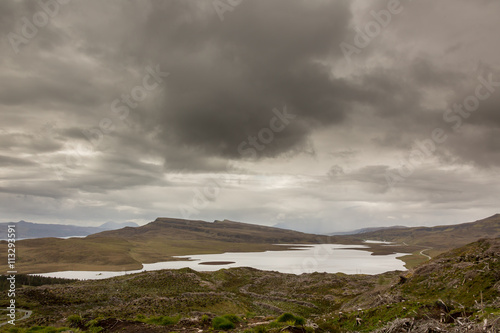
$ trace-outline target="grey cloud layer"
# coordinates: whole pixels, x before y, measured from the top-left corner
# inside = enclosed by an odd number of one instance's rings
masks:
[[[73,1],[59,8],[57,14],[15,55],[6,37],[0,43],[0,151],[1,193],[79,200],[83,193],[109,193],[148,186],[169,189],[175,187],[164,175],[173,172],[184,174],[227,171],[227,160],[245,160],[238,150],[240,143],[269,125],[273,108],[284,109],[297,117],[257,155],[256,166],[271,170],[273,161],[286,161],[302,155],[310,156],[310,163],[325,164],[323,177],[347,184],[366,184],[358,191],[375,195],[387,195],[384,173],[395,168],[390,157],[408,154],[417,140],[427,140],[435,128],[443,128],[449,138],[430,159],[435,167],[470,166],[482,172],[495,172],[500,165],[500,144],[499,87],[455,132],[443,116],[447,109],[474,92],[479,76],[494,75],[495,81],[500,81],[497,37],[500,26],[492,13],[500,9],[500,4],[493,1],[478,1],[474,5],[466,1],[400,1],[405,9],[348,64],[339,46],[341,42],[352,43],[357,29],[375,18],[369,12],[384,10],[388,2],[275,0],[244,1],[220,20],[211,2],[187,1]],[[125,121],[112,111],[111,102],[141,84],[147,68],[158,66],[170,75],[131,111]],[[4,38],[10,32],[20,33],[24,18],[30,19],[42,9],[35,1],[3,1],[0,5],[0,32]],[[426,195],[434,190],[422,184],[434,181],[437,173],[417,171],[415,179],[402,186],[409,192],[408,184]],[[98,130],[102,119],[110,119],[115,129],[91,142],[81,131]],[[337,137],[328,143],[314,141],[315,134],[324,129],[353,136]],[[380,152],[380,161],[366,151]],[[463,22],[442,18],[447,14]],[[37,172],[40,177],[31,180],[29,175]],[[329,158],[340,158],[331,167]],[[294,167],[305,170],[298,162]]]

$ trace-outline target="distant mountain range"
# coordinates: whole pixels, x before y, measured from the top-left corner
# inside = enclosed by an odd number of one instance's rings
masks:
[[[391,226],[389,227],[379,227],[363,228],[345,232],[335,232],[328,234],[331,235],[356,235],[366,233],[383,230],[392,229],[401,229],[410,228],[406,226]]]
[[[73,225],[51,224],[34,223],[21,220],[18,222],[8,222],[0,223],[0,239],[7,239],[7,225],[16,225],[16,239],[26,239],[50,237],[81,237],[109,230],[119,229],[125,227],[138,227],[137,223],[129,222],[120,223],[114,222],[107,222],[97,227],[86,227]]]
[[[375,231],[386,229],[409,228],[406,226],[390,226],[386,227],[376,227],[362,228],[353,230],[345,231],[328,232],[324,232],[317,230],[311,232],[315,233],[334,236],[339,235],[352,235],[365,233]],[[308,225],[302,225],[295,223],[290,224],[286,222],[281,222],[272,226],[275,228],[298,231],[303,232],[310,232],[312,231],[307,231]]]

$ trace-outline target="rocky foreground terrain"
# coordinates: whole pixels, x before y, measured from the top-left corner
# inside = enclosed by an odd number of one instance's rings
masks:
[[[25,286],[17,290],[17,305],[19,309],[33,310],[32,315],[15,326],[7,325],[0,327],[1,332],[201,332],[227,330],[238,332],[500,332],[500,238],[482,240],[443,254],[407,272],[390,272],[375,276],[316,273],[297,275],[260,271],[249,268],[224,269],[214,272],[196,272],[189,269],[156,271],[95,281],[30,280],[30,284],[45,284],[38,286]],[[5,291],[0,300],[3,309],[9,303]]]

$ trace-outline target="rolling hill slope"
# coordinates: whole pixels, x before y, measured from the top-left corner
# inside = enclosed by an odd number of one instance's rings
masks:
[[[500,237],[500,213],[493,216],[473,222],[460,224],[429,227],[399,228],[384,229],[365,233],[359,236],[365,239],[383,240],[400,243],[404,242],[408,244],[417,245],[425,247],[432,247],[437,249],[444,248],[452,248],[470,243],[482,237]]]
[[[125,228],[118,230],[105,231],[97,234],[91,235],[87,238],[93,239],[105,237],[115,237],[127,239],[133,238],[145,240],[160,236],[170,239],[183,240],[215,240],[233,243],[247,242],[254,243],[295,243],[303,241],[310,243],[316,243],[320,239],[325,240],[327,236],[309,234],[296,231],[258,225],[229,221],[229,220],[209,222],[197,220],[188,220],[169,218],[157,218],[155,221],[139,228]]]
[[[496,238],[500,237],[500,213],[493,216],[473,222],[451,225],[447,225],[432,227],[394,228],[378,230],[357,235],[345,236],[350,238],[354,241],[358,241],[365,239],[387,241],[409,246],[417,249],[412,255],[400,258],[412,266],[427,260],[426,254],[433,257],[448,250],[474,242],[481,238],[489,237]]]

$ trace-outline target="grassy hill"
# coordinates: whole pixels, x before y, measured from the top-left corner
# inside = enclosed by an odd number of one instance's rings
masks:
[[[155,271],[117,277],[105,280],[87,281],[18,288],[16,301],[18,308],[33,310],[33,316],[16,324],[19,333],[31,332],[22,328],[38,326],[71,327],[74,332],[203,332],[233,327],[236,332],[344,332],[348,331],[367,332],[497,332],[500,326],[500,239],[485,239],[444,254],[406,273],[390,272],[375,276],[316,273],[297,275],[260,271],[249,268],[224,269],[216,272],[198,272],[188,269]],[[0,293],[0,306],[5,307],[8,303],[7,293]],[[36,328],[32,332],[57,332],[57,329]],[[8,328],[0,328],[1,333]]]
[[[124,238],[137,238],[145,240],[159,236],[181,240],[215,240],[234,243],[265,243],[269,244],[274,243],[295,243],[299,241],[317,242],[317,238],[326,239],[326,236],[315,235],[289,230],[252,224],[229,221],[229,220],[209,222],[194,220],[189,220],[169,218],[157,218],[155,221],[139,228],[127,228],[103,232],[89,236],[88,238],[117,237]]]
[[[464,245],[483,237],[500,237],[500,214],[496,214],[492,216],[475,222],[431,227],[395,228],[385,229],[364,233],[359,236],[366,239],[390,241],[400,243],[404,243],[426,247],[434,247],[439,249],[444,248],[453,248],[457,245]]]
[[[488,237],[496,238],[500,236],[500,213],[493,216],[473,222],[460,224],[429,227],[395,228],[379,230],[358,235],[346,236],[351,238],[354,242],[364,239],[390,241],[399,244],[417,248],[415,251],[406,251],[414,253],[410,256],[401,257],[410,267],[427,260],[427,259],[421,252],[432,257],[449,250],[475,241],[481,238]],[[385,246],[378,246],[380,248]]]

